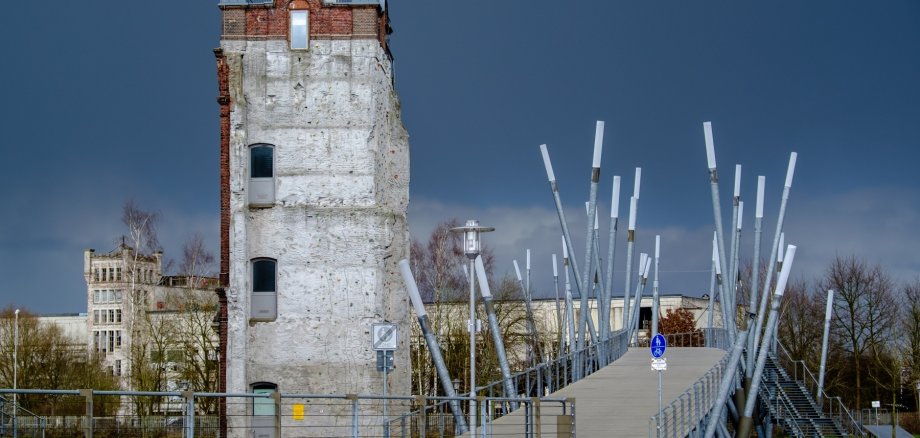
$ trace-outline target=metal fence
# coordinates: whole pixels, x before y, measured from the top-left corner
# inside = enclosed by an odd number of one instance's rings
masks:
[[[47,411],[40,414],[28,413],[20,407],[14,423],[12,415],[0,415],[0,436],[33,437],[218,437],[219,420],[216,414],[217,399],[226,399],[228,435],[240,430],[247,436],[290,436],[365,437],[381,436],[406,437],[450,437],[456,434],[453,416],[446,397],[411,396],[284,394],[106,391],[80,390],[0,389],[0,395],[18,394],[22,397],[39,399]],[[512,375],[518,394],[508,398],[500,380],[477,388],[479,430],[482,436],[493,436],[496,430],[515,436],[539,436],[542,429],[573,437],[575,408],[572,400],[545,398],[550,394],[589,375],[625,354],[628,348],[627,334],[623,330],[612,333],[608,340],[592,344],[581,350],[571,352]],[[463,411],[468,418],[469,397],[457,397]]]
[[[15,423],[10,415],[3,415],[0,437],[136,437],[165,438],[219,437],[219,420],[215,414],[202,412],[202,406],[212,406],[217,399],[226,399],[228,436],[265,437],[300,436],[347,437],[452,437],[456,435],[452,414],[447,407],[448,398],[441,397],[340,394],[326,395],[278,393],[272,394],[241,394],[219,393],[104,391],[79,390],[0,389],[0,394],[18,394],[22,397],[40,397],[46,404],[71,415],[17,415]],[[574,436],[574,400],[548,398],[507,398],[482,396],[478,398],[481,436],[539,436],[540,430],[564,431]],[[142,415],[133,413],[137,406],[160,407],[173,405],[159,414]],[[470,398],[458,397],[462,407],[468,409]],[[513,403],[517,408],[513,413],[507,408]],[[84,415],[72,415],[77,410]]]
[[[11,415],[0,416],[0,436],[32,437],[217,437],[220,429],[216,409],[218,399],[225,398],[227,410],[226,421],[228,433],[260,436],[395,437],[451,437],[455,435],[454,419],[446,397],[409,396],[286,394],[106,391],[82,390],[0,389],[0,396],[14,394],[27,398],[39,399],[46,412],[17,415],[14,423]],[[512,375],[518,394],[507,398],[500,380],[477,388],[479,435],[539,436],[543,430],[563,437],[575,435],[574,400],[547,398],[546,396],[585,377],[621,357],[629,349],[627,333],[622,330],[611,334],[609,339],[563,355]],[[463,411],[468,418],[469,397],[457,397]]]
[[[28,410],[23,408],[19,403],[14,402],[14,399],[0,396],[0,437],[10,436],[23,437],[42,437],[42,431],[45,427],[47,419]]]
[[[559,390],[591,374],[624,355],[628,349],[628,340],[626,331],[620,330],[611,334],[609,339],[605,342],[593,343],[581,350],[570,352],[527,369],[513,374],[511,377],[518,392],[517,397],[543,397]],[[508,396],[503,390],[502,379],[477,388],[477,394],[490,397]]]

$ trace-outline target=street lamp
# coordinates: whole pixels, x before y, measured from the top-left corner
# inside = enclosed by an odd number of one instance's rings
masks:
[[[461,380],[458,378],[454,378],[452,381],[453,387],[455,391],[455,392],[459,392],[461,383]]]
[[[453,387],[455,394],[459,394],[460,389],[461,385],[461,380],[458,378],[454,378],[452,381]],[[455,435],[458,436],[462,434],[462,432],[460,429],[460,425],[455,423],[454,427]]]
[[[14,312],[15,319],[14,326],[14,342],[13,365],[13,389],[16,390],[18,383],[17,379],[18,375],[18,355],[19,333],[19,326],[18,322],[20,309],[16,308]],[[18,394],[14,392],[13,397],[13,428],[14,438],[18,433],[17,415],[18,405]]]
[[[919,413],[920,411],[920,381],[918,381],[916,385],[917,393],[917,409]]]
[[[481,233],[494,231],[495,227],[481,227],[478,220],[467,220],[465,226],[452,228],[450,232],[463,233],[463,249],[470,262],[469,270],[470,286],[469,313],[470,317],[468,327],[470,334],[470,419],[469,423],[471,437],[476,436],[476,365],[475,361],[476,343],[476,321],[475,278],[475,259],[481,254]]]

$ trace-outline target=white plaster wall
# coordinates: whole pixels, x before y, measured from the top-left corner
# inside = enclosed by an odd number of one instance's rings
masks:
[[[230,70],[231,116],[230,151],[230,282],[228,292],[228,340],[227,391],[248,392],[252,383],[264,381],[278,384],[281,392],[320,393],[380,393],[381,375],[375,369],[376,355],[371,344],[371,323],[388,320],[399,324],[403,335],[390,382],[391,394],[409,394],[408,332],[408,306],[396,263],[409,254],[406,212],[408,201],[408,137],[401,123],[387,56],[376,40],[312,40],[310,51],[291,51],[284,40],[254,41],[225,40],[221,42]],[[278,260],[278,319],[272,322],[249,322],[250,259],[265,256]],[[251,209],[247,206],[248,147],[258,142],[275,145],[276,204],[271,208]],[[245,413],[246,406],[229,404],[231,427],[245,425],[231,416]]]
[[[37,319],[39,324],[56,325],[60,330],[62,334],[75,344],[85,345],[88,337],[92,343],[92,335],[87,333],[87,318],[86,314],[81,314],[77,315],[61,315],[39,316]]]

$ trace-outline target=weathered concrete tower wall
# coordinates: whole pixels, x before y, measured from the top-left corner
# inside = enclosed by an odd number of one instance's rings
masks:
[[[221,333],[225,392],[252,392],[254,384],[275,384],[279,392],[314,393],[380,393],[382,383],[371,341],[371,323],[387,320],[398,323],[403,334],[389,385],[393,394],[409,394],[408,345],[408,307],[396,263],[408,255],[407,211],[409,174],[408,137],[400,119],[399,104],[393,85],[391,57],[386,46],[387,14],[380,6],[334,6],[315,1],[276,0],[263,5],[221,5],[224,26],[220,49],[216,49],[221,103],[221,271],[227,299],[227,322]],[[309,22],[309,47],[292,50],[291,16],[306,10]],[[267,260],[274,268],[274,285],[265,285],[265,272],[254,263]],[[238,405],[229,407],[228,416],[252,414]],[[258,311],[274,301],[277,313]],[[231,432],[242,425],[233,419]],[[252,148],[265,148],[260,156]],[[258,190],[262,198],[252,201]]]

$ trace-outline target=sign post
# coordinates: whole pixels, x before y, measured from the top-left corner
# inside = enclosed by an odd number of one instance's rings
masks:
[[[875,410],[876,422],[876,426],[878,426],[879,422],[878,409],[881,405],[880,401],[873,401],[872,400],[871,405]]]
[[[377,370],[383,372],[383,430],[385,438],[390,438],[389,427],[387,390],[388,384],[388,372],[394,368],[394,351],[398,344],[398,326],[394,323],[374,323],[372,326],[372,340],[373,346],[377,353]]]
[[[652,358],[651,368],[658,372],[658,414],[656,414],[656,436],[661,437],[661,420],[662,398],[662,371],[667,370],[667,362],[664,356],[667,344],[665,337],[659,333],[654,336],[650,343],[650,350]]]

